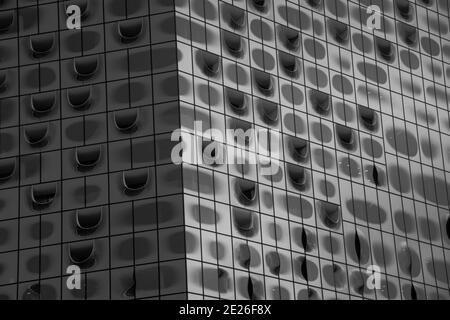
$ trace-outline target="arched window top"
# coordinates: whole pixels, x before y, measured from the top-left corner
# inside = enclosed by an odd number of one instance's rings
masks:
[[[56,182],[54,183],[44,183],[46,184],[33,185],[31,188],[31,199],[34,205],[39,206],[46,206],[51,204],[56,196],[57,190],[57,184]]]
[[[328,228],[335,229],[339,227],[341,222],[341,216],[340,207],[337,205],[332,203],[326,202],[319,202],[319,207],[321,219],[324,225],[328,227]]]
[[[394,46],[392,43],[385,39],[378,37],[376,37],[375,41],[378,52],[383,59],[388,62],[393,62],[395,59],[395,51]]]
[[[294,137],[290,137],[288,141],[288,148],[293,159],[296,161],[300,162],[304,162],[308,160],[309,152],[309,145],[308,141],[305,140],[300,138]]]
[[[71,243],[69,246],[69,258],[72,263],[81,267],[86,268],[90,267],[95,261],[95,246],[93,241],[87,241],[85,242]]]
[[[378,115],[375,110],[371,109],[368,107],[360,105],[358,105],[358,110],[362,125],[368,129],[372,131],[376,129],[378,126]]]
[[[279,119],[279,108],[278,104],[267,100],[260,99],[258,102],[258,110],[261,117],[264,122],[268,125],[275,125],[278,123]]]
[[[256,232],[257,228],[257,218],[253,212],[247,210],[236,208],[234,208],[233,213],[233,218],[235,225],[237,229],[242,235],[247,236],[251,236]]]
[[[254,70],[253,72],[256,85],[259,90],[262,94],[266,96],[270,96],[273,94],[274,90],[274,86],[272,76],[268,73],[258,70]]]
[[[16,166],[16,158],[9,158],[7,159],[0,159],[0,183],[9,179],[15,174]]]
[[[95,145],[93,146],[89,146],[77,147],[75,151],[75,157],[76,163],[79,169],[86,169],[94,167],[99,162],[101,155],[101,146],[99,145]]]
[[[9,30],[13,24],[14,18],[14,16],[13,11],[3,11],[1,12],[0,13],[0,32],[5,32]]]
[[[240,91],[233,89],[229,88],[226,90],[227,100],[228,98],[228,103],[232,110],[237,114],[242,115],[247,113],[248,111],[248,100],[246,94]]]
[[[322,115],[327,115],[330,113],[331,107],[331,98],[328,94],[321,91],[315,90],[310,90],[309,94],[310,100],[311,103],[314,110],[318,113]]]
[[[137,127],[139,118],[139,109],[135,108],[127,108],[129,109],[120,110],[115,112],[114,115],[114,122],[116,127],[119,131],[126,132],[131,132]]]
[[[244,179],[238,179],[235,186],[238,198],[238,199],[241,203],[245,205],[249,205],[253,204],[256,200],[257,196],[257,186],[255,182],[253,181],[248,180]]]
[[[355,134],[352,128],[345,126],[337,124],[336,125],[336,134],[342,147],[349,150],[353,150],[356,148],[357,144]]]
[[[143,20],[144,19],[140,18],[139,19],[135,19],[122,21],[118,22],[118,33],[123,43],[129,43],[134,41],[139,38],[143,30]]]
[[[55,34],[53,33],[50,33],[46,34],[41,34],[35,35],[30,37],[30,49],[34,58],[40,58],[47,55],[53,50],[55,42]]]
[[[301,191],[303,191],[307,188],[308,184],[308,173],[306,169],[304,167],[292,164],[287,164],[287,171],[289,178],[289,179],[295,188]]]
[[[67,92],[67,100],[70,106],[75,109],[78,110],[82,110],[87,109],[91,105],[92,97],[92,87],[90,86],[85,86],[87,87],[83,87],[68,89]]]
[[[344,45],[345,45],[349,42],[350,36],[350,30],[349,25],[346,24],[342,22],[332,19],[328,19],[328,25],[327,23],[329,33],[337,43]]]
[[[224,42],[230,54],[231,54],[236,57],[241,57],[244,51],[244,43],[240,35],[230,32],[226,31],[223,32]]]
[[[144,168],[145,169],[139,169],[127,171],[124,171],[122,175],[122,179],[123,185],[128,192],[139,192],[143,190],[147,186],[149,179],[149,173],[148,169]]]
[[[102,221],[102,207],[97,207],[93,208],[81,209],[76,211],[76,220],[77,232],[81,235],[85,235],[89,234],[94,231],[101,225]]]
[[[53,110],[56,104],[56,96],[55,92],[44,92],[46,93],[41,93],[35,94],[31,96],[31,109],[34,115],[37,116],[42,116],[47,114]]]
[[[49,123],[41,123],[43,124],[38,124],[29,126],[24,129],[24,133],[25,141],[30,145],[34,147],[40,147],[44,146],[47,142],[49,133],[49,129],[50,127]]]
[[[82,57],[74,58],[73,63],[74,71],[77,78],[77,80],[83,81],[89,79],[95,75],[98,69],[99,65],[99,60],[97,55],[93,55],[91,56],[86,56]]]
[[[396,4],[397,10],[401,17],[407,21],[413,20],[412,19],[414,13],[414,9],[413,7],[408,0],[396,0]]]
[[[414,47],[417,45],[419,36],[418,31],[414,26],[401,22],[400,22],[396,25],[399,25],[397,29],[400,37],[403,41],[405,43],[409,46]]]
[[[202,65],[201,66],[202,70],[205,74],[206,75],[211,77],[217,75],[218,73],[219,75],[221,58],[217,55],[213,53],[206,51],[198,51],[198,55],[199,61]]]
[[[280,51],[279,53],[279,57],[280,63],[283,69],[287,75],[293,78],[297,78],[299,74],[300,68],[300,64],[298,59],[296,56]]]

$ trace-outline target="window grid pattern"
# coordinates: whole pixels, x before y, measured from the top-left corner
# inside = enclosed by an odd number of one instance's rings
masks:
[[[267,299],[448,299],[449,282],[448,187],[448,127],[449,9],[445,2],[434,1],[428,5],[421,1],[408,1],[411,18],[405,19],[401,1],[298,1],[209,1],[205,3],[190,1],[176,5],[179,60],[181,126],[186,133],[198,137],[193,121],[202,121],[203,131],[210,128],[269,128],[280,132],[281,161],[279,174],[269,177],[261,175],[257,165],[230,165],[183,164],[186,224],[187,254],[188,290],[190,298]],[[366,7],[375,4],[382,9],[382,30],[372,31],[365,27]],[[371,265],[380,266],[382,275],[382,289],[369,291],[365,285],[367,278],[366,268]],[[293,185],[289,170],[293,165],[305,169],[310,184],[301,192]],[[260,102],[269,100],[277,105],[278,120],[271,123],[260,120]],[[308,142],[308,155],[302,162],[292,158],[292,146],[289,142],[297,139]],[[238,197],[242,181],[252,181],[256,196],[250,204]],[[329,207],[336,208],[341,219],[333,229],[323,217]],[[411,26],[417,36],[417,43],[409,44],[404,41],[405,25]],[[347,35],[344,41],[336,36],[336,28],[346,24]],[[261,90],[259,84],[270,77],[274,91]],[[244,95],[247,113],[232,107]],[[316,108],[323,96],[329,104],[327,112]],[[231,140],[222,141],[227,149],[239,148]],[[214,62],[218,65],[216,74],[205,72]],[[387,42],[393,57],[382,51]],[[254,219],[253,233],[246,230]],[[286,39],[299,42],[295,48]],[[291,68],[295,63],[297,68],[294,76]]]
[[[0,163],[2,174],[0,185],[0,299],[162,299],[186,297],[185,265],[184,252],[178,248],[178,241],[183,238],[183,213],[181,187],[181,169],[171,164],[167,146],[172,130],[179,126],[174,6],[169,4],[163,5],[149,1],[39,1],[34,5],[22,0],[2,1],[0,16],[3,28],[0,33],[2,89],[0,95]],[[68,30],[66,26],[66,7],[71,4],[79,5],[82,13],[81,30]],[[81,290],[70,290],[66,285],[68,265],[79,265],[82,273]]]
[[[0,299],[444,299],[450,298],[450,191],[449,187],[450,11],[448,1],[396,0],[297,0],[188,0],[184,1],[118,0],[39,0],[36,5],[24,0],[4,0],[0,6],[0,289]],[[262,174],[262,164],[174,164],[171,157],[178,141],[172,141],[172,131],[181,128],[183,135],[201,143],[199,150],[184,150],[201,160],[203,148],[212,138],[200,136],[193,125],[200,121],[203,129],[265,129],[279,133],[279,161],[275,175]],[[79,5],[83,13],[81,30],[67,30],[65,9],[70,3]],[[66,268],[73,263],[82,268],[82,290],[68,290]],[[381,29],[367,29],[367,6],[377,5],[381,12]],[[381,269],[381,289],[369,290],[367,268],[373,264]],[[245,156],[245,146],[224,138],[218,146]],[[264,154],[255,138],[248,143],[253,155]]]

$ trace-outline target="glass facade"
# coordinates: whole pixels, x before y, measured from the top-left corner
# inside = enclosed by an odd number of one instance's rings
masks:
[[[99,0],[47,1],[3,0],[0,11],[0,299],[450,299],[450,275],[450,138],[450,3],[445,0],[375,0],[355,1],[333,0]],[[66,9],[73,3],[81,9],[81,29],[68,30]],[[69,289],[67,266],[81,267],[81,289]],[[182,146],[183,164],[174,162],[176,146]]]

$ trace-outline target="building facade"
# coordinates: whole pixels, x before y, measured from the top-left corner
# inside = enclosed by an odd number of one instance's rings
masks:
[[[102,0],[44,1],[4,0],[0,6],[0,299],[448,299],[450,295],[450,186],[448,182],[450,161],[450,4],[445,0],[377,0],[355,1],[331,0]],[[73,12],[73,5],[81,11],[79,29]]]

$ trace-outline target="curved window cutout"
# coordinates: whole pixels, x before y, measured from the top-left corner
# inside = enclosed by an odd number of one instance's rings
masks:
[[[244,115],[248,113],[248,105],[246,95],[242,92],[232,89],[227,89],[227,96],[229,105],[234,112],[239,115]]]
[[[342,147],[350,151],[355,149],[357,144],[354,131],[349,127],[337,124],[336,125],[336,134]]]
[[[418,41],[418,31],[415,27],[405,23],[399,22],[397,26],[397,28],[399,35],[403,42],[407,44],[409,46],[414,47],[417,45]]]
[[[55,92],[50,92],[46,93],[43,93],[35,94],[31,96],[31,108],[33,115],[37,117],[46,115],[52,111],[56,104],[56,96]]]
[[[378,52],[383,59],[388,62],[393,62],[395,59],[395,50],[393,44],[387,40],[383,39],[379,37],[376,37],[375,43],[378,50]]]
[[[127,192],[129,192],[133,193],[142,191],[147,186],[149,178],[149,174],[148,169],[138,169],[136,170],[128,171],[124,171],[122,175],[122,179],[123,185],[125,188]]]
[[[119,110],[121,111],[116,111],[114,114],[114,122],[117,129],[122,132],[126,132],[128,133],[133,132],[137,129],[139,117],[139,109],[135,108],[128,108],[130,109]]]
[[[93,240],[88,242],[74,243],[69,244],[69,258],[72,263],[82,268],[88,268],[92,266],[95,262],[95,246]]]
[[[299,76],[299,62],[297,58],[293,55],[285,53],[281,51],[279,51],[279,57],[280,63],[284,71],[289,77],[296,78]]]
[[[251,253],[248,244],[244,243],[243,243],[239,245],[238,255],[238,259],[242,267],[247,268],[249,268],[251,264]]]
[[[413,284],[411,284],[410,292],[411,298],[411,300],[418,300],[417,292]]]
[[[254,291],[254,286],[253,281],[249,275],[247,285],[247,295],[248,293],[249,300],[256,300],[257,298]]]
[[[322,3],[322,0],[307,0],[308,4],[312,7],[314,8],[318,8],[321,7]]]
[[[348,25],[344,23],[331,19],[329,19],[327,24],[329,33],[337,43],[344,45],[348,44],[350,37],[350,30]]]
[[[43,206],[47,206],[51,204],[53,202],[57,192],[57,184],[55,183],[47,183],[45,184],[35,185],[31,186],[31,199],[34,205],[39,207]]]
[[[402,18],[403,17],[405,20],[409,21],[411,20],[413,16],[414,10],[412,6],[408,0],[396,0],[396,4],[398,12]]]
[[[307,187],[307,182],[308,182],[306,169],[303,167],[291,164],[287,164],[287,171],[289,178],[289,179],[295,188],[301,191],[304,191]]]
[[[66,9],[65,11],[67,15],[67,8],[71,5],[77,5],[80,9],[80,14],[82,19],[84,19],[88,16],[89,10],[89,0],[73,0],[67,3],[66,2],[65,9]]]
[[[356,232],[354,236],[354,250],[355,248],[356,256],[358,261],[361,261],[361,241],[357,232]]]
[[[316,112],[324,116],[329,114],[331,109],[331,100],[330,96],[326,93],[319,91],[315,90],[311,90],[309,95],[312,106]]]
[[[299,257],[300,267],[300,272],[302,277],[307,281],[313,281],[317,278],[318,274],[317,266],[316,266],[314,262],[308,260],[308,258],[304,257]]]
[[[280,274],[280,270],[281,264],[280,258],[278,253],[274,251],[273,251],[266,254],[266,262],[268,266],[271,273],[275,275],[279,275]]]
[[[43,123],[45,124],[40,124],[29,126],[24,129],[24,134],[25,140],[30,146],[37,147],[42,147],[46,145],[48,141],[49,131],[50,126],[49,123]]]
[[[219,73],[220,69],[220,58],[218,55],[205,51],[199,51],[198,53],[201,58],[202,64],[202,70],[204,74],[210,77],[216,76]]]
[[[92,96],[92,90],[91,86],[87,86],[89,87],[84,87],[68,89],[67,92],[67,100],[70,106],[76,110],[84,110],[89,108],[91,104]]]
[[[218,166],[222,164],[226,163],[226,158],[225,160],[226,152],[226,147],[221,143],[217,141],[211,140],[205,140],[207,141],[202,141],[202,155],[203,163],[209,165],[214,166]]]
[[[447,218],[446,227],[446,231],[448,239],[450,239],[450,217]]]
[[[143,30],[143,22],[142,18],[140,19],[126,20],[118,22],[118,33],[123,43],[130,43],[138,39],[141,34]]]
[[[99,163],[101,155],[101,146],[97,145],[93,145],[95,146],[89,146],[77,147],[75,151],[75,158],[77,166],[79,170],[88,169],[89,169],[95,166]]]
[[[2,12],[0,12],[0,32],[5,32],[9,30],[13,24],[14,16],[12,11],[8,12],[4,11]]]
[[[321,202],[320,207],[321,219],[324,225],[328,227],[328,228],[335,229],[339,227],[340,226],[341,218],[340,209],[338,205],[331,203],[325,202]]]
[[[4,91],[7,87],[8,86],[7,75],[6,71],[0,71],[0,91]]]
[[[228,5],[229,15],[229,23],[230,27],[237,29],[241,29],[245,28],[246,22],[246,15],[245,11],[237,7]]]
[[[51,52],[54,47],[55,41],[55,36],[53,33],[49,33],[51,34],[35,35],[30,37],[30,49],[34,58],[39,58],[43,57],[47,55]]]
[[[74,58],[73,63],[74,70],[77,80],[82,81],[87,80],[94,76],[98,69],[99,65],[99,60],[97,55],[92,55],[94,56],[89,56]]]
[[[309,145],[307,141],[300,138],[292,137],[289,138],[288,147],[291,155],[294,160],[298,162],[305,162],[308,160],[309,152]]]
[[[224,42],[230,54],[238,58],[242,57],[242,56],[244,52],[244,43],[242,39],[239,35],[232,33],[233,32],[224,31],[223,35],[224,39]]]
[[[301,236],[301,241],[303,249],[307,252],[312,252],[316,247],[316,238],[314,234],[310,231],[302,227]]]
[[[279,32],[280,38],[285,47],[290,50],[297,51],[300,47],[300,33],[296,30],[288,27],[282,26],[280,26],[280,30]]]
[[[364,265],[365,264],[369,261],[370,255],[370,251],[368,241],[361,235],[356,231],[353,235],[350,235],[350,239],[352,240],[353,244],[352,244],[354,251],[355,252],[350,254],[350,255],[355,261],[360,263]]]
[[[250,211],[238,208],[234,208],[233,211],[233,219],[236,227],[240,234],[247,237],[252,237],[250,236],[254,235],[257,230],[256,225],[258,221],[257,220],[256,216]]]
[[[372,167],[372,179],[374,184],[378,186],[381,186],[382,184],[380,177],[380,174],[375,164]]]
[[[250,205],[254,203],[255,203],[257,196],[257,187],[255,182],[248,180],[240,179],[236,181],[236,190],[238,199],[242,204],[246,205]]]
[[[257,10],[262,12],[266,12],[268,8],[268,0],[254,0],[252,1],[254,6]]]
[[[275,125],[278,123],[279,119],[279,109],[277,104],[266,100],[259,100],[258,106],[258,110],[261,117],[264,122],[269,125]]]
[[[361,122],[365,128],[372,131],[376,130],[378,126],[378,114],[373,110],[365,106],[359,105],[358,104],[359,117],[360,115]]]
[[[0,182],[2,182],[8,180],[15,174],[16,166],[16,158],[11,158],[7,159],[0,159]]]
[[[407,244],[403,244],[400,249],[398,253],[398,258],[399,266],[402,271],[409,276],[413,277],[417,277],[420,273],[421,269],[420,264],[420,260],[418,256]]]
[[[77,231],[79,235],[88,235],[98,229],[102,222],[102,210],[101,206],[96,208],[92,208],[82,209],[76,211],[76,221]]]
[[[274,91],[273,80],[270,74],[267,73],[262,71],[256,70],[254,70],[254,77],[256,85],[259,90],[263,95],[270,96],[272,95]]]

